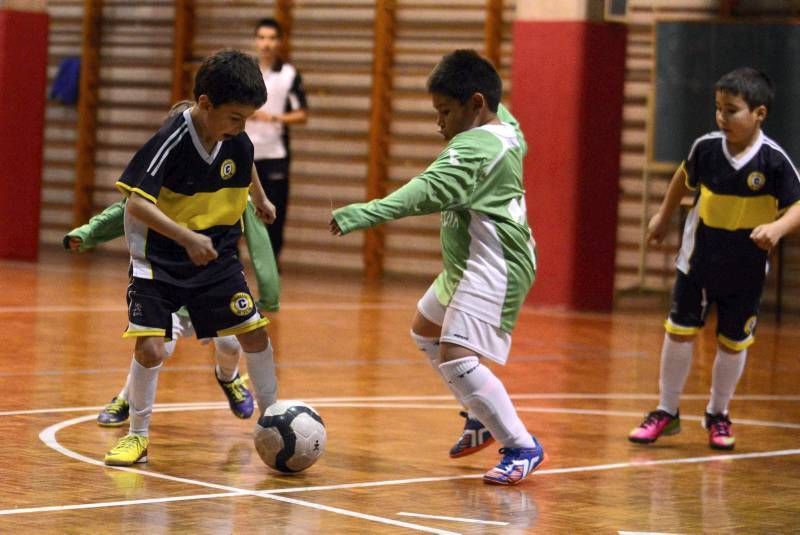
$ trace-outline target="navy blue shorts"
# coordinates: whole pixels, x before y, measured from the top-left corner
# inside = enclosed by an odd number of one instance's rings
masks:
[[[669,316],[665,324],[667,332],[679,335],[693,335],[703,327],[709,310],[712,304],[716,304],[718,320],[717,327],[717,336],[720,343],[735,351],[740,351],[753,343],[755,329],[764,282],[764,277],[749,278],[720,273],[715,277],[709,277],[705,282],[678,270],[672,294],[672,304]]]
[[[170,339],[172,331],[172,313],[185,305],[198,339],[239,334],[251,331],[266,325],[269,321],[259,315],[242,272],[206,286],[186,288],[155,280],[132,277],[127,292],[129,325],[123,337],[160,336]]]

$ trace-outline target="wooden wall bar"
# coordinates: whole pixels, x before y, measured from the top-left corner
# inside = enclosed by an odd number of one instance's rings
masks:
[[[368,162],[367,175],[367,198],[372,199],[385,196],[386,192],[391,122],[392,70],[393,65],[396,11],[396,0],[377,0],[375,10],[374,34],[375,38],[375,49],[372,73],[372,83]],[[384,225],[366,230],[364,246],[364,263],[365,273],[368,280],[378,280],[383,274],[384,240]]]
[[[175,25],[192,4],[196,21],[188,57],[187,83],[202,58],[217,49],[230,46],[252,51],[253,26],[258,17],[276,16],[290,29],[291,59],[303,74],[311,110],[308,125],[292,128],[292,187],[284,262],[291,268],[364,270],[364,232],[333,241],[325,230],[331,208],[371,197],[367,186],[372,105],[375,1],[355,0],[344,3],[327,0],[180,0],[177,12],[174,0],[150,0],[133,3],[122,0],[105,0],[102,12],[96,154],[93,160],[85,152],[78,166],[78,109],[51,102],[47,106],[42,201],[41,243],[56,244],[73,224],[120,197],[112,185],[135,149],[156,129],[178,91],[173,83],[175,48],[187,38],[176,39]],[[642,226],[662,198],[672,170],[647,167],[646,155],[654,56],[654,22],[658,17],[711,19],[719,16],[720,0],[630,0],[626,23],[629,29],[623,120],[615,290],[620,295],[639,293],[642,289],[664,292],[671,286],[679,225],[677,218],[666,244],[645,250],[642,243]],[[390,86],[391,122],[389,126],[385,191],[390,192],[423,169],[442,147],[424,84],[430,70],[443,54],[459,46],[484,50],[492,59],[496,49],[498,0],[395,0],[396,14]],[[382,269],[387,275],[430,277],[439,270],[438,219],[435,215],[392,222],[383,228]],[[49,75],[51,80],[62,58],[81,55],[85,3],[94,7],[99,3],[80,0],[49,0],[48,11],[51,17]],[[784,308],[800,313],[800,237],[789,237],[784,248]],[[509,95],[508,71],[511,60],[510,25],[514,18],[516,2],[503,1],[498,64]],[[768,305],[776,300],[772,286],[764,296]],[[111,247],[123,249],[121,241]]]
[[[84,0],[80,59],[81,63],[78,108],[77,141],[75,167],[75,194],[73,210],[73,225],[79,225],[86,221],[92,213],[92,204],[95,174],[95,159],[97,147],[97,123],[101,45],[103,0]]]
[[[192,71],[191,66],[193,37],[194,39],[195,14],[194,0],[176,0],[175,5],[174,32],[172,88],[171,93],[171,99],[172,103],[192,97]]]

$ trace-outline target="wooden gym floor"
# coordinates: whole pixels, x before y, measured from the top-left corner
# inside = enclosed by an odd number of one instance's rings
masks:
[[[212,375],[212,349],[192,339],[182,340],[161,373],[151,431],[150,461],[133,469],[104,468],[101,456],[127,428],[107,429],[94,425],[97,411],[123,386],[133,345],[119,336],[125,325],[126,258],[106,252],[78,257],[48,248],[37,263],[0,261],[0,533],[509,533],[787,533],[800,531],[800,330],[796,322],[777,327],[764,320],[731,409],[738,444],[731,454],[711,451],[698,421],[707,400],[715,340],[710,330],[701,338],[682,404],[683,432],[646,447],[629,444],[625,434],[655,405],[663,307],[645,313],[581,314],[527,308],[522,314],[508,366],[498,370],[529,429],[540,439],[550,458],[544,467],[516,488],[484,486],[479,476],[499,458],[495,447],[457,461],[446,455],[462,426],[459,409],[407,336],[415,301],[426,288],[423,282],[390,282],[367,288],[357,277],[284,273],[283,310],[271,317],[281,399],[303,399],[320,410],[328,429],[327,452],[309,471],[293,476],[277,474],[261,464],[250,439],[254,421],[233,418]]]

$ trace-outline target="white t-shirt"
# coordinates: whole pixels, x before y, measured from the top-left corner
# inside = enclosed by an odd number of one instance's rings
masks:
[[[274,115],[306,108],[306,100],[301,77],[294,67],[286,62],[269,69],[262,69],[262,73],[267,90],[267,102],[258,110]],[[252,119],[248,120],[245,129],[254,146],[254,160],[287,158],[288,153],[284,138],[284,125],[278,121],[271,122]]]

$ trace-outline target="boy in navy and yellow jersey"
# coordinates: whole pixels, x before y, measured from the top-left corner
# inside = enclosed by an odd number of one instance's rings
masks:
[[[735,442],[728,413],[728,406],[744,367],[748,348],[753,343],[759,304],[766,274],[768,252],[784,236],[800,228],[800,176],[787,154],[760,130],[775,95],[772,83],[765,74],[751,68],[739,68],[723,76],[715,85],[716,121],[720,130],[698,138],[692,146],[688,158],[674,174],[661,207],[649,223],[648,240],[659,242],[664,239],[669,219],[685,195],[695,191],[696,201],[688,216],[678,257],[672,307],[665,324],[666,332],[661,355],[660,382],[660,404],[629,435],[629,440],[638,443],[652,443],[661,435],[671,435],[680,432],[679,399],[690,368],[695,335],[703,325],[710,304],[716,303],[718,349],[713,368],[710,400],[706,408],[703,423],[709,434],[710,448],[727,450],[734,449]]]
[[[168,121],[134,156],[116,185],[129,198],[125,208],[125,232],[131,256],[129,287],[127,293],[129,324],[124,336],[137,339],[130,374],[130,431],[105,456],[106,465],[129,465],[147,460],[148,433],[159,370],[165,356],[164,340],[172,334],[172,313],[185,305],[198,338],[236,336],[246,357],[260,413],[276,400],[276,383],[272,350],[265,327],[268,321],[260,316],[246,283],[236,249],[251,182],[253,146],[243,129],[247,120],[268,96],[255,58],[231,49],[207,58],[197,72],[194,89],[196,105]]]
[[[275,220],[274,206],[265,196],[256,177],[252,184],[251,196],[257,200],[249,202],[243,218],[245,236],[261,298],[257,304],[260,309],[273,311],[279,309],[279,282],[277,268],[268,237],[260,218],[267,224]],[[232,412],[239,418],[250,418],[254,409],[252,396],[244,383],[246,378],[239,375],[238,365],[240,356],[240,347],[235,335],[212,338],[215,349],[215,376],[229,403]],[[104,242],[113,240],[124,235],[124,210],[126,199],[110,205],[100,213],[92,217],[89,222],[70,231],[64,236],[63,243],[65,249],[78,252],[85,252]],[[119,427],[129,418],[129,374],[125,384],[119,392],[103,409],[98,415],[97,424],[103,427]],[[173,353],[178,338],[192,336],[195,331],[184,308],[172,315],[173,328],[171,340],[165,344],[167,358]],[[193,107],[194,101],[184,100],[172,105],[165,122]],[[257,203],[262,209],[254,208]]]

